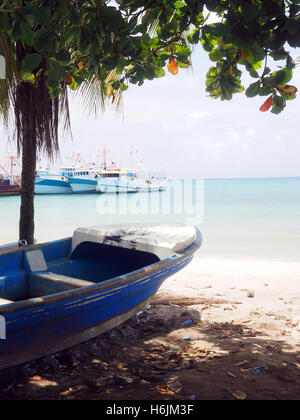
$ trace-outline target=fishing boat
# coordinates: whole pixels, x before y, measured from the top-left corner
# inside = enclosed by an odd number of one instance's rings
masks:
[[[153,178],[148,179],[144,179],[143,182],[140,182],[140,192],[159,192],[166,191],[167,189],[167,183],[166,179],[162,179],[151,177]]]
[[[167,186],[166,180],[163,181],[155,176],[150,177],[148,172],[141,161],[139,164],[139,168],[136,170],[132,169],[134,166],[133,151],[131,151],[131,162],[132,164],[131,169],[121,169],[116,167],[114,162],[112,161],[110,167],[108,164],[108,151],[104,148],[102,169],[99,173],[99,177],[97,184],[96,191],[103,193],[127,193],[150,192],[166,191]]]
[[[20,195],[21,189],[20,182],[21,184],[21,178],[20,173],[21,165],[18,157],[11,156],[5,160],[0,166],[0,196],[7,196]],[[16,168],[18,170],[16,173]]]
[[[68,180],[68,176],[69,176],[74,172],[75,168],[71,167],[61,168],[56,174],[56,172],[51,172],[47,169],[38,170],[36,175],[35,182],[35,195],[61,194],[72,194],[72,190]]]
[[[202,242],[201,235],[197,228],[181,225],[119,225],[121,226],[78,228],[70,238],[24,248],[5,247],[0,250],[0,327],[5,324],[5,333],[0,329],[0,369],[8,368],[67,348],[101,334],[116,327],[142,310],[157,291],[165,279],[183,269],[192,259]]]
[[[95,169],[85,168],[75,170],[72,174],[68,176],[68,181],[73,193],[77,194],[82,193],[80,194],[89,193],[97,193],[96,189],[99,176]]]
[[[97,192],[104,193],[137,193],[140,189],[140,185],[136,178],[136,172],[132,170],[128,169],[107,169],[100,172],[100,176],[98,180],[96,188]]]
[[[19,184],[12,184],[9,178],[4,178],[0,176],[0,196],[6,196],[19,195],[21,190],[21,188]]]
[[[104,149],[102,156],[103,156],[102,164],[101,164],[99,172],[98,171],[99,176],[96,187],[96,192],[101,193],[137,193],[139,190],[139,186],[136,180],[136,171],[129,169],[124,169],[122,170],[116,166],[116,163],[110,158],[108,150]]]

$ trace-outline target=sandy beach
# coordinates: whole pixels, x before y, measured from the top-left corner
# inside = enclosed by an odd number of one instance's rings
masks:
[[[258,261],[239,259],[225,259],[202,258],[199,253],[184,271],[167,280],[159,291],[161,293],[192,297],[219,298],[230,301],[239,301],[239,305],[232,307],[232,311],[224,311],[220,313],[219,307],[217,311],[212,308],[204,313],[208,321],[242,321],[253,317],[255,312],[265,314],[275,311],[279,315],[300,320],[300,263],[256,260]],[[292,331],[296,337],[296,330]]]
[[[125,324],[112,331],[79,346],[19,367],[2,372],[0,379],[0,399],[61,399],[132,400],[191,400],[270,399],[300,399],[300,293],[300,264],[296,263],[201,258],[200,252],[188,267],[166,281],[148,308]]]

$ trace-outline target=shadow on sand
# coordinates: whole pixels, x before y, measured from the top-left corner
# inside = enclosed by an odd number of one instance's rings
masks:
[[[167,296],[158,296],[145,311],[116,329],[97,338],[54,355],[11,369],[0,372],[0,400],[45,399],[94,400],[228,400],[240,397],[255,400],[259,399],[284,400],[300,398],[300,351],[295,352],[283,338],[276,340],[269,338],[267,333],[245,323],[201,323],[201,308],[208,305],[225,305],[227,301],[195,298],[191,299]]]

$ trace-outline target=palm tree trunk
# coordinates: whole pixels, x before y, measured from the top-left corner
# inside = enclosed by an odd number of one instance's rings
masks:
[[[21,199],[19,234],[20,241],[25,240],[30,245],[34,243],[34,183],[36,171],[36,139],[32,137],[30,110],[24,103],[22,119],[23,131],[22,165]],[[26,102],[26,95],[23,100]]]
[[[60,114],[62,114],[64,121],[64,129],[67,130],[70,125],[67,90],[67,86],[63,84],[61,96],[53,100],[50,96],[46,81],[45,73],[47,68],[46,59],[43,59],[39,66],[34,73],[35,75],[40,74],[36,79],[34,84],[23,81],[16,85],[14,108],[16,125],[16,136],[18,151],[22,151],[22,171],[21,194],[21,202],[19,232],[19,241],[26,241],[28,245],[34,244],[34,193],[37,156],[38,152],[44,151],[51,159],[59,149],[58,140],[58,127]],[[16,58],[18,68],[21,69],[21,63],[25,57],[35,52],[33,48],[18,41],[16,44]]]

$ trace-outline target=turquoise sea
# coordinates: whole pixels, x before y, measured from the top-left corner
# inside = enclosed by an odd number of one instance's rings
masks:
[[[129,222],[184,222],[198,225],[204,237],[204,243],[200,253],[205,257],[215,257],[243,259],[289,261],[299,262],[300,258],[300,178],[267,178],[263,179],[217,179],[194,182],[178,180],[170,182],[168,191],[160,193],[142,193],[126,195],[86,195],[36,196],[36,238],[40,242],[71,236],[76,227]],[[15,242],[18,237],[18,223],[20,203],[20,197],[0,197],[0,244]]]

